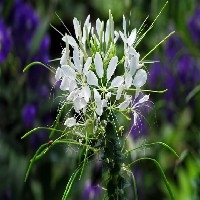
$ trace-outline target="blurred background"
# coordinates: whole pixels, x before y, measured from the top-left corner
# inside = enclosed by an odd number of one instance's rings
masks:
[[[61,57],[61,51],[64,46],[61,40],[61,35],[50,26],[50,23],[63,34],[67,31],[57,16],[58,15],[73,35],[74,31],[72,21],[75,16],[83,22],[89,13],[93,23],[98,18],[104,20],[108,19],[108,10],[111,9],[115,22],[116,30],[121,29],[123,13],[130,21],[130,28],[138,28],[148,15],[145,28],[149,27],[165,3],[165,0],[100,0],[90,0],[86,2],[79,0],[39,0],[35,1],[11,0],[0,0],[0,200],[60,200],[64,189],[78,159],[77,150],[66,146],[60,146],[51,151],[33,167],[29,178],[25,184],[24,179],[29,160],[40,145],[49,141],[47,132],[41,131],[21,141],[21,136],[34,127],[52,125],[57,114],[58,101],[55,97],[59,94],[59,88],[56,87],[54,78],[48,70],[41,66],[34,66],[25,73],[22,72],[23,68],[32,61],[39,61],[50,65],[55,68],[60,64],[55,62],[48,62],[49,60]],[[145,66],[149,73],[148,83],[144,89],[159,90],[169,89],[163,94],[151,93],[150,98],[152,102],[149,109],[141,110],[143,116],[138,121],[138,126],[132,130],[130,142],[133,147],[146,142],[153,142],[157,141],[164,142],[173,148],[180,156],[179,161],[168,151],[160,146],[151,147],[134,152],[134,158],[145,156],[155,158],[161,164],[171,185],[176,199],[187,200],[200,200],[200,194],[200,52],[200,0],[169,0],[168,4],[154,25],[154,27],[142,41],[137,48],[142,57],[174,29],[174,34],[151,54],[147,59],[160,61],[149,65]],[[139,196],[139,199],[170,199],[160,174],[154,165],[148,161],[133,166],[133,171],[136,177]],[[97,163],[87,167],[87,172],[81,181],[77,181],[72,191],[71,199],[83,199],[87,200],[102,199],[101,189],[95,186],[100,183],[101,173],[101,166]],[[132,188],[129,198],[134,200]]]

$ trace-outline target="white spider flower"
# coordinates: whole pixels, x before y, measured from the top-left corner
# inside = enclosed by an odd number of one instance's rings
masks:
[[[76,125],[76,119],[73,117],[69,118],[68,117],[64,124],[65,125],[68,127],[72,127]]]
[[[104,28],[104,22],[99,19],[96,20],[95,27],[92,27],[90,21],[90,16],[88,16],[82,28],[81,29],[81,24],[75,17],[73,22],[75,33],[75,38],[67,34],[62,39],[66,44],[66,48],[62,51],[62,55],[60,61],[61,66],[57,68],[55,76],[56,81],[61,80],[60,89],[65,93],[66,99],[64,103],[71,104],[77,114],[81,112],[82,125],[85,121],[89,122],[92,117],[95,122],[93,126],[101,124],[101,117],[106,110],[114,110],[120,112],[132,112],[135,118],[137,117],[136,108],[146,101],[148,101],[147,95],[146,95],[134,105],[132,105],[132,95],[130,95],[130,89],[135,90],[135,99],[139,94],[140,88],[146,83],[147,77],[146,71],[142,68],[143,64],[140,60],[140,55],[133,46],[136,41],[136,29],[133,29],[129,35],[127,34],[125,17],[123,15],[123,32],[114,30],[114,23],[112,15],[110,14]],[[124,44],[124,55],[121,59],[117,54],[117,50],[116,46],[120,36]],[[66,118],[65,124],[67,127],[80,126],[81,123],[77,122],[75,116]],[[117,75],[116,73],[118,66],[119,68]],[[73,48],[69,49],[69,44]]]

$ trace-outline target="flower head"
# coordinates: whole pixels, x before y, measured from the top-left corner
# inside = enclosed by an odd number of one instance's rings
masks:
[[[135,98],[137,98],[140,92],[142,86],[146,83],[147,77],[146,71],[142,68],[144,63],[140,61],[140,55],[133,46],[136,41],[136,29],[133,29],[129,35],[126,29],[126,21],[124,16],[123,19],[123,32],[114,30],[114,22],[111,13],[104,27],[104,22],[99,19],[96,20],[96,27],[92,27],[90,21],[90,16],[88,16],[82,28],[79,22],[75,17],[73,21],[76,37],[74,38],[66,33],[62,39],[65,42],[66,46],[63,50],[60,60],[60,67],[57,68],[55,76],[57,82],[61,80],[60,88],[66,97],[63,103],[72,105],[76,113],[81,113],[82,120],[78,121],[75,116],[66,116],[65,126],[69,127],[78,127],[92,122],[94,130],[97,124],[105,123],[104,113],[109,113],[116,112],[129,114],[133,112],[136,123],[137,113],[136,108],[148,100],[149,95],[146,95],[136,103],[134,104],[132,100],[131,91],[135,91]],[[124,44],[124,57],[118,57],[116,44],[120,38]]]

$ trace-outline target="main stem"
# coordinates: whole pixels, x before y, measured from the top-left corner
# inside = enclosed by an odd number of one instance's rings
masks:
[[[125,180],[121,173],[122,168],[123,158],[121,150],[120,142],[114,127],[112,123],[108,122],[106,126],[106,130],[104,144],[104,164],[109,175],[107,186],[107,191],[108,199],[111,200],[123,200],[125,199],[124,194]]]

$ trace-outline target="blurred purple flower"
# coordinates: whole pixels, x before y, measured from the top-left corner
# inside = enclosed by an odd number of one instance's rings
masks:
[[[197,8],[194,15],[192,17],[189,21],[188,23],[188,27],[191,34],[192,38],[194,41],[195,42],[200,42],[200,8]]]
[[[197,70],[193,60],[192,57],[187,54],[185,54],[180,57],[180,58],[177,62],[177,74],[181,82],[181,84],[185,84],[186,87],[189,83],[189,85],[193,85],[195,80],[194,77],[194,75]]]
[[[27,104],[23,107],[22,114],[22,120],[25,126],[29,127],[33,127],[35,121],[36,115],[36,107],[32,104]]]
[[[48,138],[48,133],[47,135],[46,131],[42,130],[39,130],[39,132],[38,130],[36,134],[29,135],[31,136],[27,139],[29,139],[29,143],[34,150],[37,150],[40,146],[42,144],[45,142],[47,142]]]
[[[181,39],[175,34],[173,34],[167,41],[165,46],[165,50],[166,54],[167,55],[169,60],[173,60],[181,50],[183,47],[183,43]]]
[[[28,76],[29,84],[31,88],[36,89],[37,86],[40,85],[40,80],[44,82],[46,80],[48,80],[49,73],[48,73],[47,69],[41,66],[34,66],[34,68],[31,68],[29,71]],[[45,64],[47,64],[49,59],[49,53],[50,39],[48,35],[46,35],[41,42],[39,48],[36,53],[33,57],[32,60],[37,61],[39,61]],[[36,82],[38,83],[37,85],[35,84]]]
[[[100,187],[93,185],[90,183],[88,183],[85,189],[83,194],[83,198],[81,199],[86,200],[94,200],[99,199],[99,194],[100,196],[101,191]]]
[[[168,73],[168,75],[164,81],[164,85],[163,86],[168,89],[165,94],[165,97],[167,101],[172,101],[176,99],[175,96],[177,94],[176,91],[178,87],[176,83],[174,75],[170,73]]]
[[[45,64],[47,64],[49,60],[49,55],[50,41],[50,37],[47,35],[45,35],[45,36],[41,42],[41,43],[34,57],[33,56],[33,60],[36,60],[41,62]]]
[[[0,62],[2,62],[6,59],[9,52],[10,52],[11,46],[11,37],[9,29],[7,28],[6,27],[3,20],[1,18],[0,21]]]
[[[22,59],[22,64],[25,64],[28,60],[30,51],[30,47],[32,39],[39,24],[39,17],[36,11],[28,4],[18,2],[13,9],[13,13],[11,17],[12,25],[11,23],[12,29],[12,34],[14,42],[14,46],[16,54]]]
[[[165,70],[163,66],[162,66],[160,62],[155,62],[151,67],[149,72],[149,76],[148,81],[147,79],[149,85],[151,89],[155,89],[155,88],[159,87],[160,83],[162,83],[163,78],[162,80],[163,71]]]

